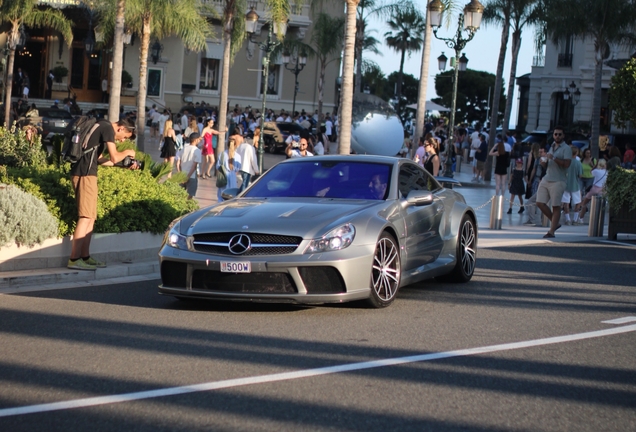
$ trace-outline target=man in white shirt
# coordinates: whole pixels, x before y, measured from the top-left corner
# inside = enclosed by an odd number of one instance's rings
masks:
[[[195,132],[190,134],[190,144],[184,147],[178,154],[177,169],[187,173],[187,180],[184,186],[189,196],[188,199],[192,199],[196,194],[198,186],[198,182],[196,173],[198,165],[201,163],[201,151],[197,146],[201,140],[200,135]]]
[[[279,115],[276,119],[276,122],[284,122],[285,120],[285,113],[282,109]]]
[[[257,159],[256,149],[258,146],[258,139],[254,139],[253,145],[247,141],[244,141],[235,152],[240,155],[241,161],[241,166],[240,170],[243,180],[240,188],[239,193],[246,189],[250,184],[252,176],[259,174]]]
[[[325,122],[326,134],[329,138],[330,141],[332,141],[332,134],[333,124],[329,113],[327,113]]]
[[[480,134],[484,134],[487,142],[489,138],[488,133],[482,132],[482,127],[480,123],[475,124],[475,130],[470,136],[471,143],[469,156],[472,158],[473,174],[474,175],[473,179],[477,179],[478,173],[476,167],[476,162],[475,156],[476,152],[480,147],[481,143]]]
[[[313,156],[313,154],[307,150],[308,146],[308,142],[305,138],[301,138],[297,148],[292,146],[294,146],[294,142],[289,144],[286,149],[286,153],[289,158],[296,158]]]
[[[170,117],[168,111],[164,109],[163,113],[159,118],[159,137],[163,136],[165,124],[166,122]]]
[[[149,116],[151,120],[150,136],[151,138],[156,137],[158,137],[159,129],[159,123],[161,119],[161,115],[157,110],[151,109],[152,113],[149,112]]]
[[[185,130],[188,126],[188,120],[189,114],[188,110],[184,110],[183,114],[180,121],[181,131],[185,131]]]

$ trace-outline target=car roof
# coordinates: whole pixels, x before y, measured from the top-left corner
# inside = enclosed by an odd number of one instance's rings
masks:
[[[59,118],[68,119],[72,118],[72,115],[67,111],[63,109],[53,108],[40,108],[39,110],[38,108],[39,115],[42,117]]]

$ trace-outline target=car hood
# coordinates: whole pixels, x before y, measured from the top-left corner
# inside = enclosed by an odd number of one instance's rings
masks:
[[[327,231],[342,223],[351,222],[362,212],[379,212],[387,205],[385,201],[329,199],[308,198],[304,199],[277,198],[267,199],[242,199],[238,198],[196,212],[183,218],[180,229],[183,234],[191,235],[210,232],[252,232],[300,236],[304,238],[312,238],[323,235]]]

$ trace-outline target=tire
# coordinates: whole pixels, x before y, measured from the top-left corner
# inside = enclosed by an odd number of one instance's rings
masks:
[[[464,215],[461,221],[456,248],[456,264],[451,272],[438,278],[443,281],[464,283],[470,281],[474,273],[476,262],[476,233],[474,221],[468,215]]]
[[[394,238],[386,232],[383,232],[379,239],[375,249],[370,279],[371,287],[371,294],[368,300],[369,305],[375,308],[381,308],[389,306],[395,299],[400,286],[401,274],[401,266],[399,250],[399,246]]]
[[[272,140],[273,141],[270,141],[268,148],[269,153],[272,154],[276,154],[277,152],[277,145],[276,141]]]

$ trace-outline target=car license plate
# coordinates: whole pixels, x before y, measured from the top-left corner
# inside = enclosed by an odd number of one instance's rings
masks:
[[[66,123],[64,122],[55,122],[55,127],[62,127],[60,128],[66,127]]]
[[[221,272],[236,273],[251,273],[251,262],[227,262],[223,261],[219,264],[221,264]]]

